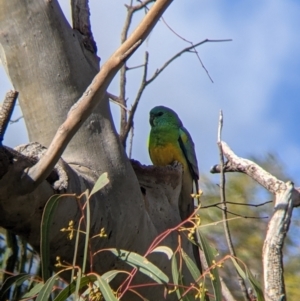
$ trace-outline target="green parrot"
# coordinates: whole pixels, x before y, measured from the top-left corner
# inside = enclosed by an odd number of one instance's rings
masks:
[[[190,216],[194,209],[194,199],[190,196],[193,192],[193,184],[195,184],[195,192],[198,193],[198,187],[199,173],[197,160],[193,141],[188,131],[186,130],[177,114],[172,109],[162,106],[156,106],[150,112],[150,120],[151,130],[149,140],[149,151],[150,157],[154,165],[162,166],[169,165],[177,161],[183,165],[183,173],[182,188],[179,201],[179,209],[182,221],[183,220]]]
[[[177,161],[183,165],[182,187],[179,199],[179,210],[182,221],[184,220],[192,214],[194,210],[194,200],[191,195],[193,192],[193,187],[195,183],[195,192],[198,193],[198,187],[199,173],[197,160],[193,141],[188,131],[186,130],[177,114],[172,109],[162,106],[156,106],[150,112],[150,122],[151,128],[149,140],[149,151],[150,157],[154,165],[162,166],[169,165]],[[193,244],[193,251],[196,262],[201,273],[202,271],[200,256],[198,246]]]

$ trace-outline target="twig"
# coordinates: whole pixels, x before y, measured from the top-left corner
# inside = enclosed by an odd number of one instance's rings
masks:
[[[16,100],[18,96],[18,92],[16,91],[12,91],[7,92],[5,96],[5,98],[1,107],[0,108],[0,146],[2,145],[2,141],[3,141],[6,130],[12,114],[16,101]]]
[[[97,46],[92,33],[90,19],[90,12],[88,2],[88,0],[71,0],[72,20],[73,29],[77,30],[82,34],[84,38],[83,40],[83,44],[87,50],[91,51],[92,53],[96,53],[97,51]]]
[[[258,207],[263,206],[270,203],[273,203],[273,201],[267,201],[263,203],[259,204],[250,204],[246,203],[232,202],[226,200],[226,204],[231,204],[245,206],[254,207]],[[202,204],[201,209],[205,209],[213,207],[215,207],[222,204],[223,203],[220,202],[216,203],[204,206]]]
[[[227,215],[227,213],[232,214],[232,215],[247,219],[264,219],[269,218],[268,216],[260,217],[255,216],[251,216],[241,215],[228,210],[227,208],[225,209],[221,207],[217,206],[215,207],[221,210],[225,213],[226,213],[226,217]]]
[[[163,17],[161,18],[163,22],[171,32],[172,32],[178,37],[184,41],[192,45],[194,49],[194,53],[195,53],[202,67],[205,71],[211,82],[213,83],[213,80],[210,75],[207,69],[203,63],[201,59],[197,50],[196,49],[194,43],[186,39],[180,35],[174,30],[168,24]]]
[[[179,52],[177,53],[166,62],[164,64],[161,68],[157,69],[155,73],[153,75],[148,81],[147,79],[147,84],[151,83],[168,65],[181,55],[186,52],[190,52],[190,50],[201,45],[205,43],[212,42],[227,42],[232,41],[231,39],[215,40],[206,39],[202,41],[191,46],[187,47],[183,49]]]
[[[124,109],[125,110],[130,111],[123,105],[123,101],[119,99],[120,98],[112,94],[107,92],[108,98],[109,96],[110,101],[118,105]]]
[[[218,143],[220,158],[220,195],[222,206],[222,216],[225,235],[229,250],[230,253],[232,257],[236,257],[236,255],[232,241],[228,222],[227,209],[225,193],[225,185],[226,181],[224,171],[223,172],[224,166],[224,159],[221,141],[221,137],[223,124],[223,114],[221,110],[220,113],[218,131]],[[243,279],[237,270],[238,278],[237,276],[238,280],[244,299],[250,301],[250,299],[248,295],[246,285]]]
[[[156,0],[154,4],[138,26],[130,36],[115,52],[102,67],[82,96],[76,104],[71,109],[66,120],[59,128],[46,153],[36,165],[29,169],[28,173],[28,177],[23,177],[20,184],[25,192],[31,191],[37,187],[49,174],[60,157],[68,144],[79,128],[92,112],[95,107],[99,104],[99,101],[107,101],[104,96],[109,85],[114,77],[126,60],[134,53],[137,48],[147,37],[167,8],[172,2],[172,0]]]
[[[11,124],[16,123],[20,120],[24,118],[23,116],[19,116],[19,117],[15,119],[12,119],[8,122]]]
[[[126,71],[128,71],[140,68],[144,67],[144,64],[141,64],[136,66],[130,67],[126,66]]]
[[[123,128],[120,137],[121,142],[125,147],[128,134],[133,124],[133,120],[138,104],[145,89],[147,85],[147,80],[146,82],[148,67],[148,62],[149,56],[148,52],[145,52],[145,59],[143,76],[142,77],[142,81],[139,89],[134,102],[130,111],[127,122],[125,128]]]

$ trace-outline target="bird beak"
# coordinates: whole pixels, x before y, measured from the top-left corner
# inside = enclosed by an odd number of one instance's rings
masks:
[[[153,123],[154,119],[154,115],[152,114],[150,114],[150,118],[149,121],[151,126],[154,126],[154,121]]]

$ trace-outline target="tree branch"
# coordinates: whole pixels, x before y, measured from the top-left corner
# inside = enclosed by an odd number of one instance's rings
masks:
[[[124,128],[123,129],[121,133],[120,138],[122,144],[125,145],[127,140],[128,134],[133,124],[133,119],[138,105],[142,95],[147,85],[147,79],[146,81],[147,76],[148,66],[149,53],[145,51],[145,57],[144,70],[141,84],[134,102],[130,111],[129,112],[129,116]]]
[[[4,138],[5,132],[7,128],[9,122],[18,96],[18,92],[16,91],[10,91],[6,93],[5,98],[1,107],[0,108],[0,147],[2,144],[2,142]]]
[[[220,111],[218,131],[218,142],[220,161],[220,197],[222,205],[222,213],[223,225],[226,239],[229,250],[231,256],[235,258],[236,256],[236,252],[235,252],[232,240],[228,222],[227,208],[225,192],[225,185],[226,181],[224,171],[224,159],[221,141],[222,130],[223,124],[223,113],[224,112]],[[247,290],[246,285],[243,279],[236,269],[238,281],[244,298],[244,300],[250,301],[250,299],[247,293]],[[235,215],[237,214],[233,214],[231,211],[231,214]]]
[[[269,173],[252,161],[247,159],[241,158],[234,154],[234,153],[226,143],[223,140],[221,143],[223,152],[225,156],[228,160],[225,165],[224,172],[240,172],[246,174],[266,189],[272,193],[276,194],[286,190],[286,183],[278,179]],[[300,188],[294,188],[293,193],[293,206],[296,207],[300,206]],[[211,168],[211,173],[220,173],[220,165],[216,165]]]
[[[265,293],[264,294],[266,301],[276,301],[285,296],[285,291],[283,273],[283,260],[282,251],[284,240],[290,225],[293,207],[299,206],[300,202],[300,197],[299,188],[295,189],[292,182],[285,183],[279,180],[275,177],[253,162],[249,160],[237,157],[225,142],[221,142],[221,146],[224,154],[228,160],[226,164],[226,171],[232,172],[233,171],[245,173],[275,195],[275,212],[269,223],[266,238],[264,243],[263,252],[264,280]],[[211,170],[212,173],[216,173],[222,171],[222,166],[216,165]]]
[[[66,120],[59,128],[47,151],[41,160],[29,170],[28,177],[23,177],[21,185],[25,192],[32,190],[40,184],[47,176],[51,171],[71,139],[82,124],[92,112],[97,105],[99,100],[105,101],[105,92],[110,83],[118,71],[124,63],[135,51],[146,38],[156,24],[163,13],[172,2],[172,0],[157,0],[137,28],[131,35],[108,60],[103,66],[83,95],[75,105],[71,109]]]
[[[277,301],[280,297],[285,296],[285,287],[283,273],[283,261],[282,250],[285,237],[288,231],[291,220],[293,207],[293,195],[294,187],[292,182],[286,182],[286,191],[278,192],[276,196],[275,207],[275,212],[269,223],[266,237],[263,248],[263,264],[265,301]]]
[[[157,69],[155,73],[153,75],[148,81],[147,79],[147,84],[151,83],[168,65],[181,55],[186,52],[189,52],[196,47],[197,47],[208,42],[226,42],[233,41],[230,39],[218,40],[214,40],[206,39],[202,41],[191,46],[187,47],[183,49],[179,52],[177,53],[166,62],[165,63],[161,68]]]
[[[123,29],[121,35],[121,43],[125,42],[127,38],[132,19],[134,13],[144,8],[150,3],[154,2],[154,0],[147,0],[145,1],[141,1],[141,3],[134,6],[132,4],[132,0],[130,5],[126,5],[127,11],[127,15]],[[130,122],[127,119],[127,110],[121,109],[120,124],[120,139],[122,144],[126,149],[126,141],[130,128],[132,125],[132,121],[133,115]],[[127,108],[126,91],[126,85],[127,77],[126,79],[127,68],[125,63],[120,70],[120,86],[119,84],[120,89],[119,100],[122,101],[122,109],[123,107]]]
[[[97,46],[92,33],[90,19],[90,12],[88,2],[88,0],[71,0],[72,20],[73,25],[73,29],[78,30],[83,36],[84,37],[83,42],[84,47],[88,50],[93,53],[97,53]]]

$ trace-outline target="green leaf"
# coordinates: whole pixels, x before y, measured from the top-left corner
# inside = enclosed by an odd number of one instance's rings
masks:
[[[77,281],[75,280],[66,287],[58,294],[54,300],[55,301],[64,301],[69,297],[75,292],[76,288]],[[97,280],[97,277],[94,275],[89,275],[81,278],[80,281],[79,289],[81,289],[86,286],[91,282],[93,282]]]
[[[100,190],[106,185],[109,183],[108,174],[107,172],[106,172],[101,175],[100,176],[96,182],[89,196],[89,198],[94,194]]]
[[[148,276],[155,281],[160,284],[165,283],[163,284],[168,284],[169,280],[168,276],[164,273],[157,267],[149,261],[144,257],[136,253],[120,249],[107,249],[110,251],[119,258],[119,259],[124,261],[130,265],[136,268],[141,272]]]
[[[200,244],[204,253],[207,263],[209,267],[213,266],[214,264],[213,262],[215,257],[214,254],[215,253],[214,248],[211,247],[206,238],[202,235],[200,231],[200,227],[198,227],[196,231],[196,234],[197,240]],[[211,274],[213,275],[213,279],[211,280],[214,291],[216,301],[222,301],[222,297],[221,284],[218,271],[217,268],[215,268],[210,270]]]
[[[266,300],[264,298],[263,291],[261,285],[257,280],[252,274],[246,265],[245,268],[246,272],[242,269],[238,263],[235,258],[230,257],[238,273],[244,280],[248,280],[251,284],[255,292],[257,297],[257,301],[262,301]]]
[[[31,278],[32,276],[33,275],[22,273],[24,274],[20,274],[7,278],[1,287],[0,292],[0,299],[1,301],[3,297],[7,291],[12,285],[17,284],[15,285],[20,285],[25,281]]]
[[[177,287],[175,291],[178,299],[179,301],[181,298],[181,294],[178,287],[179,282],[179,274],[177,262],[175,254],[173,254],[171,262],[171,267],[173,282]]]
[[[230,258],[232,261],[239,275],[245,280],[247,280],[247,277],[245,273],[241,267],[240,266],[235,259],[236,258],[231,257]]]
[[[96,275],[99,287],[100,290],[105,300],[110,301],[118,301],[118,300],[115,296],[111,288],[107,282],[101,277],[98,275]]]
[[[201,283],[201,274],[197,266],[191,258],[182,250],[182,257],[185,263],[193,278],[196,283],[199,284]]]
[[[117,274],[122,273],[123,273],[123,271],[117,270],[113,270],[109,271],[105,273],[100,277],[104,278],[102,279],[108,283],[114,279],[117,275]]]
[[[257,280],[252,274],[250,270],[247,267],[247,272],[248,278],[254,289],[256,293],[257,297],[257,301],[262,301],[266,300],[264,298],[263,291],[261,285]]]
[[[43,301],[48,300],[53,289],[55,281],[58,279],[57,275],[54,275],[46,281],[46,282],[43,286],[38,295],[36,299],[36,301]]]
[[[31,288],[30,291],[29,291],[22,296],[22,300],[23,299],[27,298],[30,299],[37,295],[40,291],[44,285],[45,284],[40,282],[38,283]]]
[[[40,240],[41,250],[40,249],[41,257],[42,277],[44,281],[48,280],[50,276],[50,252],[49,239],[49,235],[51,231],[51,224],[54,213],[58,203],[58,200],[64,195],[53,195],[47,202],[44,209],[42,217],[41,226],[41,236]]]
[[[169,247],[163,246],[159,246],[157,247],[151,251],[151,253],[156,252],[161,252],[167,255],[168,259],[170,260],[172,258],[173,254],[172,248],[171,250]]]

